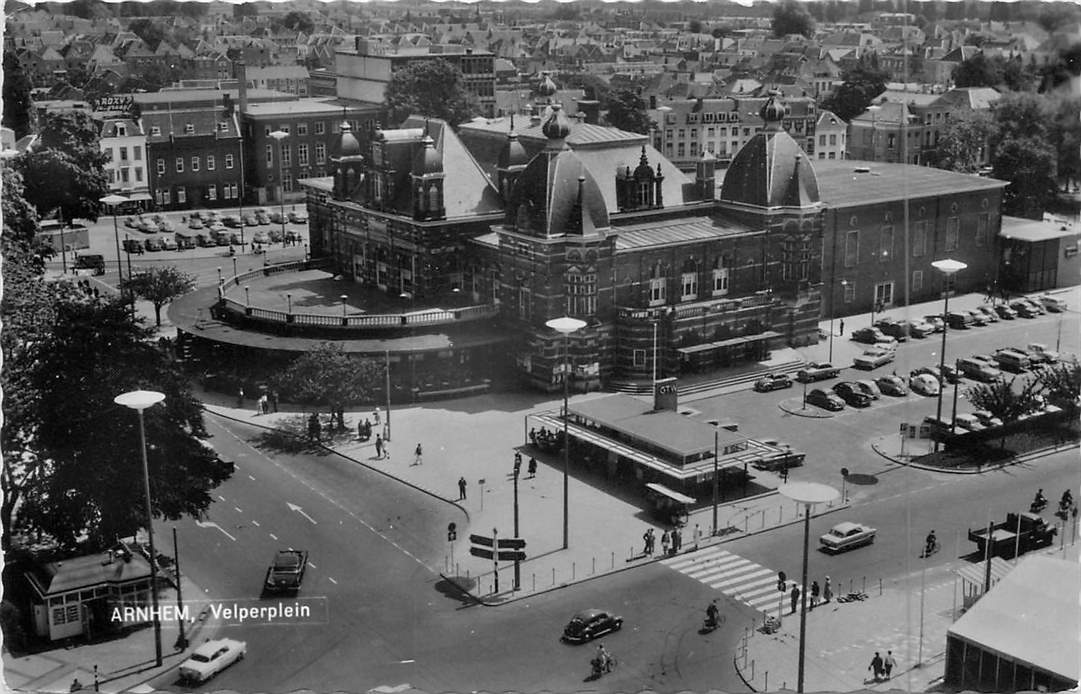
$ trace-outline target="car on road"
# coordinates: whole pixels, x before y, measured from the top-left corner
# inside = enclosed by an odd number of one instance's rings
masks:
[[[841,397],[834,393],[823,389],[813,389],[807,394],[806,401],[811,404],[831,411],[839,411],[845,409],[845,402]]]
[[[974,357],[961,358],[957,362],[957,366],[963,376],[982,382],[992,382],[1000,378],[1002,374],[1000,370],[983,359]]]
[[[872,398],[864,392],[855,382],[848,381],[844,381],[834,385],[833,388],[834,393],[842,398],[847,405],[860,408],[869,407],[872,402]]]
[[[931,375],[926,373],[922,373],[911,377],[909,381],[909,386],[913,392],[921,395],[930,396],[937,396],[941,388],[939,381]]]
[[[947,316],[948,327],[952,330],[961,330],[968,329],[974,326],[974,319],[972,315],[966,311],[951,311]]]
[[[955,426],[970,431],[979,431],[984,429],[984,426],[974,414],[969,414],[963,413],[956,415],[954,422]]]
[[[1037,298],[1038,301],[1047,311],[1057,313],[1067,310],[1067,302],[1059,297],[1048,294],[1044,294]]]
[[[279,550],[275,555],[270,566],[268,567],[264,584],[264,589],[268,592],[295,592],[299,591],[308,563],[308,552],[299,550]]]
[[[833,526],[828,532],[820,537],[820,542],[822,549],[828,552],[840,552],[871,544],[874,540],[877,530],[862,524],[846,521]]]
[[[1013,320],[1017,318],[1017,312],[1005,303],[994,305],[994,310],[1001,320]]]
[[[928,321],[920,319],[918,319],[911,322],[909,330],[910,335],[915,338],[925,338],[937,332],[936,326]]]
[[[875,322],[874,327],[878,328],[885,334],[894,338],[899,342],[907,341],[911,328],[910,322],[906,320],[901,320],[884,317]]]
[[[292,211],[288,213],[287,218],[290,223],[302,224],[307,223],[308,219],[306,211],[301,210],[299,211]]]
[[[868,349],[853,359],[853,367],[870,370],[891,362],[895,359],[896,353],[892,347],[876,346]]]
[[[854,341],[867,344],[896,344],[897,340],[885,334],[880,329],[873,327],[868,328],[862,328],[854,330],[851,335],[851,339]]]
[[[797,372],[796,380],[800,382],[813,382],[836,377],[840,374],[840,369],[824,362],[811,362]]]
[[[945,322],[942,316],[937,314],[924,315],[924,320],[934,326],[935,332],[943,332],[945,328]]]
[[[900,397],[907,396],[908,390],[902,378],[895,375],[886,375],[878,378],[875,382],[883,394]]]
[[[789,388],[793,386],[793,382],[788,374],[780,373],[771,373],[764,376],[755,381],[754,386],[754,390],[760,392],[767,392],[779,389]]]
[[[74,268],[76,271],[81,270],[91,270],[93,275],[105,275],[105,260],[103,255],[97,254],[80,254],[76,252],[74,263]]]
[[[578,612],[574,615],[564,629],[562,640],[571,643],[584,643],[600,636],[620,630],[623,624],[623,618],[605,610],[599,609],[589,609]]]
[[[197,684],[205,682],[231,665],[245,657],[246,653],[246,642],[226,638],[214,640],[208,640],[194,650],[191,656],[179,665],[179,677],[182,682]]]
[[[881,395],[881,391],[874,381],[870,379],[860,379],[855,382],[859,389],[874,400],[880,399]]]
[[[1000,317],[990,305],[982,305],[973,310],[976,312],[981,313],[988,323],[992,323],[999,322]]]
[[[1034,318],[1040,315],[1041,311],[1037,309],[1034,305],[1027,301],[1022,299],[1018,299],[1010,302],[1009,307],[1015,311],[1020,316],[1026,318]]]

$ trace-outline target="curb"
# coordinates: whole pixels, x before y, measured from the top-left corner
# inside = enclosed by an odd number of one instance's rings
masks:
[[[778,408],[789,415],[813,419],[828,419],[837,416],[832,412],[822,412],[812,411],[811,408],[804,408],[802,398],[798,399],[800,407],[797,409],[787,405],[796,398],[789,398],[778,403]]]
[[[975,475],[998,470],[1015,465],[1038,459],[1067,449],[1068,447],[1051,446],[1027,452],[1013,457],[1003,462],[978,467],[977,470],[939,467],[913,462],[909,460],[905,460],[885,452],[880,446],[878,442],[872,442],[871,447],[880,456],[894,463],[905,466],[926,471],[960,475]]]

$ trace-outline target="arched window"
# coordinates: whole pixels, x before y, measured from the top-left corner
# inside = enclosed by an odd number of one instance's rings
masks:
[[[666,300],[666,287],[667,281],[662,264],[658,262],[651,268],[650,275],[650,283],[649,306],[663,305]]]
[[[597,282],[596,269],[591,266],[583,269],[577,266],[571,266],[566,272],[566,308],[568,315],[581,316],[592,316],[596,311]]]
[[[729,294],[729,281],[731,260],[727,257],[722,255],[715,259],[712,271],[712,296],[723,296]]]

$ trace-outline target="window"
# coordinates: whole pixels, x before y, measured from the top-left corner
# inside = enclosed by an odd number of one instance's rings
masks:
[[[646,364],[646,350],[638,349],[634,349],[632,358],[633,360],[633,366],[638,367],[644,367]]]
[[[297,147],[297,155],[298,165],[301,167],[307,167],[309,164],[309,148],[307,144],[299,144]]]
[[[214,171],[216,166],[216,161],[214,155],[207,155],[206,160],[206,167],[208,171]]]
[[[314,135],[321,135],[325,134],[325,123],[321,121],[314,122]]]
[[[143,180],[142,167],[134,167],[135,179],[136,182],[142,182]]]
[[[297,136],[304,136],[308,135],[308,126],[307,122],[302,122],[297,124]]]
[[[651,269],[650,287],[649,302],[650,306],[662,304],[666,301],[666,277],[663,276],[660,263]]]
[[[120,170],[122,183],[129,183],[129,169],[126,167]]]
[[[161,134],[161,130],[159,126],[152,126],[151,129],[151,133],[149,133],[153,136],[160,136]]]
[[[288,125],[280,125],[278,129],[282,132],[289,134],[290,132],[290,126]]]
[[[913,257],[920,257],[926,254],[927,221],[918,221],[914,223],[912,238],[912,249]]]
[[[980,213],[977,218],[977,223],[975,239],[975,244],[978,246],[982,246],[986,244],[989,224],[989,213]]]
[[[119,147],[119,157],[120,161],[128,161],[128,147]]]
[[[326,160],[326,145],[323,143],[318,143],[315,145],[316,163],[319,164],[325,164]]]
[[[212,184],[208,186],[207,193],[207,198],[209,201],[213,201],[217,200],[217,186]]]
[[[234,168],[234,158],[232,154],[225,154],[225,168],[228,170]]]
[[[852,303],[855,298],[855,293],[856,287],[854,282],[850,281],[846,281],[842,283],[843,291],[843,303]]]
[[[181,186],[176,188],[177,198],[177,203],[182,204],[186,203],[186,188]]]
[[[917,270],[913,272],[911,289],[914,293],[922,290],[923,286],[923,271]]]
[[[283,192],[292,192],[293,188],[294,180],[291,174],[287,172],[283,176],[282,182]]]
[[[138,161],[142,161],[142,147],[138,145],[133,146],[133,160]]]
[[[193,156],[191,159],[191,168],[192,172],[198,172],[200,169],[200,158],[197,156]]]
[[[156,169],[157,175],[161,176],[165,174],[166,166],[165,160],[162,158],[156,159]]]
[[[273,146],[269,144],[265,145],[266,163],[267,166],[273,166]]]
[[[116,126],[116,137],[126,137],[126,125],[118,123]]]
[[[596,312],[596,270],[591,267],[584,270],[572,266],[567,272],[566,303],[568,315],[590,315]]]
[[[225,121],[219,121],[217,124],[217,131],[220,133],[228,133],[228,123]]]
[[[693,300],[697,298],[698,290],[698,279],[697,272],[693,271],[687,271],[682,273],[681,278],[681,300]]]
[[[880,241],[879,258],[880,262],[888,262],[893,250],[894,236],[894,228],[891,224],[882,227],[880,235]]]
[[[714,265],[712,272],[712,295],[719,296],[727,295],[729,291],[729,276],[730,272],[724,257],[718,257]]]
[[[828,153],[828,159],[835,159],[836,157],[836,152],[832,152],[832,151]]]
[[[858,252],[859,230],[847,232],[845,237],[844,258],[844,267],[854,267],[858,261]]]
[[[825,147],[826,143],[826,135],[820,133],[819,138],[819,146]]]
[[[531,317],[531,292],[529,288],[521,285],[518,292],[518,318],[525,320],[529,320]]]
[[[280,145],[281,149],[281,164],[283,167],[287,167],[291,166],[292,152],[292,147],[289,145]]]
[[[176,173],[184,173],[184,162],[183,157],[176,157]]]
[[[190,134],[194,134],[194,127],[192,123],[185,123],[184,129],[184,133],[190,135]]]
[[[945,251],[957,250],[959,243],[959,217],[954,216],[947,219],[945,241]]]
[[[270,135],[272,131],[270,127],[271,126],[265,126],[265,133],[264,131],[265,136],[269,136]]]

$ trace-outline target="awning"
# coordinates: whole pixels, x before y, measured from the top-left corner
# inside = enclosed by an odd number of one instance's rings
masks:
[[[738,337],[676,349],[680,354],[693,354],[699,352],[716,349],[778,337],[780,337],[780,333],[771,330],[755,334]]]
[[[978,586],[983,586],[986,579],[986,564],[982,561],[978,564],[967,565],[955,570],[956,575],[960,576],[965,583],[969,583]],[[1012,570],[1013,565],[1004,559],[997,557],[991,557],[991,586],[995,585],[1003,577]]]
[[[692,505],[697,501],[695,499],[670,489],[658,483],[647,483],[646,487],[653,491],[681,504]]]
[[[128,199],[128,201],[134,202],[141,201],[151,201],[153,198],[148,193],[138,192],[134,193],[125,195]]]

